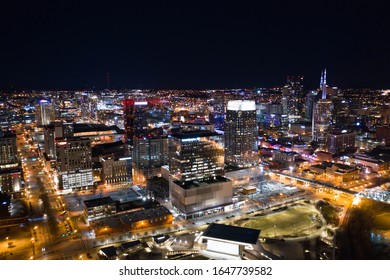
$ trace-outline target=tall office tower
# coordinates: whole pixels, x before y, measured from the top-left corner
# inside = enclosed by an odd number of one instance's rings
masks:
[[[214,132],[206,131],[186,131],[172,134],[169,150],[170,160],[169,166],[170,172],[170,194],[172,205],[178,209],[186,218],[192,218],[201,216],[218,211],[224,211],[225,207],[231,207],[232,193],[232,182],[223,177],[224,171],[224,150],[221,144],[221,135]]]
[[[331,126],[332,118],[332,112],[333,106],[332,101],[327,99],[326,78],[326,68],[321,77],[320,87],[322,88],[322,92],[321,99],[315,103],[313,108],[312,127],[312,140],[318,142],[320,149],[324,150],[326,142],[326,136]]]
[[[55,126],[53,125],[48,125],[44,126],[44,151],[46,155],[49,159],[54,159],[56,158],[55,141]]]
[[[305,96],[303,92],[303,82],[304,76],[288,76],[286,85],[284,88],[284,94],[287,99],[287,113],[291,122],[294,122],[298,120],[302,117],[304,112],[304,108]]]
[[[57,167],[59,186],[59,190],[67,190],[88,188],[93,186],[92,163],[91,142],[89,139],[77,138],[70,138],[58,139],[57,137],[56,141],[57,163]]]
[[[0,129],[0,192],[16,192],[20,190],[21,178],[21,168],[20,168],[17,156],[16,134],[8,132],[4,132]]]
[[[147,135],[151,129],[161,127],[164,123],[168,124],[170,121],[170,115],[162,100],[154,98],[149,98],[144,100],[128,99],[123,100],[124,116],[125,135],[127,143],[129,143],[132,148],[133,144],[133,137],[143,136]]]
[[[146,181],[152,177],[161,175],[161,166],[168,164],[168,137],[165,135],[160,135],[151,133],[146,136],[133,137],[133,174],[132,176],[134,185],[135,184],[146,186]]]
[[[342,96],[336,96],[338,97],[333,96],[332,99],[333,106],[332,117],[332,125],[333,129],[343,130],[348,129],[350,129],[355,126],[357,119],[357,118],[356,114],[351,114],[350,106],[350,102],[349,102]]]
[[[312,140],[318,142],[321,149],[323,149],[326,142],[326,135],[330,128],[332,119],[332,103],[330,100],[320,99],[314,106],[312,124]]]
[[[36,109],[36,122],[37,126],[49,125],[51,122],[55,120],[55,114],[54,105],[48,101],[43,99],[38,102],[38,105]]]
[[[255,101],[243,100],[228,101],[225,125],[225,162],[240,165],[252,164],[255,158],[254,155],[254,151],[257,151],[256,143],[257,137],[256,114],[256,108]]]
[[[310,120],[312,120],[313,113],[313,109],[314,103],[316,99],[316,97],[318,93],[317,91],[311,91],[306,94],[306,106],[305,115],[305,119]]]

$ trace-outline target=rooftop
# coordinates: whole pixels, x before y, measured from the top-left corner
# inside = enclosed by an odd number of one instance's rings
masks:
[[[109,131],[113,129],[104,124],[83,123],[76,123],[73,125],[74,129],[74,133],[84,132],[103,131]]]
[[[200,137],[204,137],[217,136],[221,135],[217,133],[205,130],[198,130],[194,131],[183,131],[176,133],[172,134],[172,138],[173,137],[180,139],[186,139]]]
[[[94,198],[96,199],[85,200],[83,201],[87,208],[100,206],[105,205],[113,204],[114,202],[114,201],[111,197],[107,196],[108,197]]]
[[[141,241],[137,240],[136,241],[126,242],[121,244],[121,248],[124,250],[130,249],[135,247],[139,245],[141,245]]]
[[[132,223],[149,219],[159,218],[170,214],[172,213],[166,208],[162,206],[158,206],[156,207],[137,211],[128,213],[121,215],[118,216],[123,224],[132,224]]]
[[[117,256],[117,252],[115,247],[113,246],[107,246],[109,247],[104,247],[99,250],[108,258],[112,258]]]
[[[253,229],[240,227],[232,226],[221,224],[211,223],[205,231],[203,235],[205,237],[226,240],[241,243],[252,244],[256,244],[260,234],[260,230]]]
[[[178,181],[174,181],[175,183],[176,184],[185,189],[188,189],[202,187],[206,186],[210,184],[217,183],[221,183],[230,181],[228,178],[220,176],[216,176],[214,180],[213,178],[203,181],[190,181],[184,182]]]

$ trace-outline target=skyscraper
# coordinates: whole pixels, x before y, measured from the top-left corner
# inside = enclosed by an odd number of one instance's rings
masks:
[[[16,164],[18,162],[17,160],[16,135],[16,134],[8,132],[3,132],[0,128],[0,166],[4,166]]]
[[[321,98],[319,101],[315,103],[313,108],[312,125],[312,140],[318,142],[320,149],[324,150],[325,148],[327,132],[328,132],[331,126],[332,120],[332,109],[333,105],[331,100],[327,99],[327,95],[326,72],[326,68],[321,76],[320,87],[322,91]]]
[[[57,163],[57,167],[59,186],[59,190],[67,190],[88,188],[93,186],[92,163],[91,142],[89,139],[77,138],[72,138],[58,139],[57,137],[56,141]]]
[[[303,82],[304,76],[288,76],[286,85],[284,88],[284,94],[287,100],[287,112],[285,112],[289,117],[290,122],[295,122],[303,116],[304,108],[304,103],[305,97],[303,91]]]
[[[214,132],[206,131],[187,131],[173,134],[170,143],[170,162],[169,167],[171,176],[170,181],[170,193],[172,204],[175,207],[187,218],[199,217],[215,211],[223,211],[224,207],[231,204],[232,194],[232,182],[222,176],[224,173],[224,151],[219,138],[222,136]]]
[[[125,135],[127,143],[132,147],[133,145],[133,137],[144,136],[148,134],[150,130],[156,128],[161,127],[162,124],[170,122],[170,118],[169,111],[164,107],[164,103],[162,100],[155,98],[148,98],[143,100],[131,99],[125,99],[123,102],[124,113],[124,117]]]
[[[255,101],[243,100],[228,101],[225,125],[225,162],[240,165],[252,164],[254,160],[254,151],[256,151],[257,130],[256,121],[256,108]]]
[[[17,156],[16,134],[9,132],[3,132],[0,128],[0,192],[15,192],[20,191],[21,181],[21,168],[20,168]]]
[[[56,155],[55,146],[55,126],[53,125],[48,125],[44,127],[44,151],[46,155],[49,159],[55,159]]]
[[[161,174],[161,166],[168,164],[168,137],[165,135],[157,135],[151,133],[145,136],[134,137],[133,140],[133,184],[146,185],[146,180],[154,176],[157,176]]]
[[[37,126],[49,125],[49,124],[55,120],[55,114],[54,105],[47,100],[43,99],[38,102],[38,105],[36,111],[36,122]]]

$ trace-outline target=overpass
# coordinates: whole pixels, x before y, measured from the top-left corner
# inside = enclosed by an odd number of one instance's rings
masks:
[[[359,193],[358,192],[333,185],[329,183],[324,182],[320,182],[318,181],[305,178],[304,178],[290,174],[287,174],[282,172],[267,170],[268,173],[271,173],[286,177],[287,178],[294,179],[294,180],[310,184],[314,186],[315,187],[325,187],[334,190],[346,193],[352,195],[356,195]]]

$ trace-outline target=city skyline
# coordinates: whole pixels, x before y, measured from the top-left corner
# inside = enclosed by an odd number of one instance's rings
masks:
[[[149,1],[127,2],[68,1],[59,3],[46,0],[24,4],[12,0],[0,5],[0,252],[0,260],[248,260],[390,260],[390,52],[389,27],[384,3],[358,3],[354,1],[213,1],[209,2]],[[272,267],[219,267],[215,264],[213,276],[270,275]],[[118,275],[134,275],[125,266]],[[204,267],[191,272],[208,273],[212,270]]]
[[[328,69],[328,84],[342,88],[390,88],[390,83],[387,78],[390,72],[389,42],[385,39],[388,35],[385,10],[380,3],[360,5],[351,1],[328,1],[321,4],[307,2],[291,3],[257,3],[251,2],[239,3],[232,1],[186,4],[173,2],[165,3],[119,3],[110,7],[97,3],[68,3],[55,4],[45,1],[38,3],[9,3],[3,4],[0,17],[2,44],[0,48],[2,62],[0,66],[0,89],[98,89],[111,88],[115,89],[132,88],[187,89],[273,87],[284,85],[287,75],[305,75],[304,85],[306,89],[315,89],[318,85],[318,74],[324,67]]]

